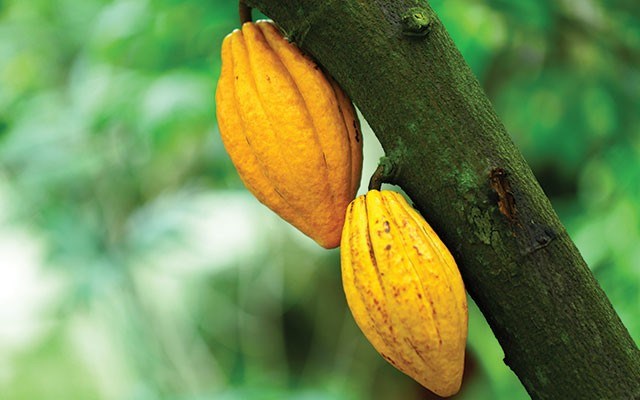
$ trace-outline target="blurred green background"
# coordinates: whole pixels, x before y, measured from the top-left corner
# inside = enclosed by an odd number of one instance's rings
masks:
[[[385,363],[365,340],[347,311],[341,288],[338,251],[324,251],[263,207],[244,189],[221,144],[215,120],[214,90],[220,67],[219,52],[222,38],[238,25],[234,0],[0,0],[0,398],[4,400],[74,399],[189,400],[222,399],[429,399],[429,393]],[[431,1],[494,103],[500,116],[533,168],[576,243],[636,341],[640,339],[640,6],[637,0],[521,0]],[[502,360],[503,354],[481,315],[471,303],[466,379],[459,399],[523,399],[528,397]],[[371,175],[381,151],[372,132],[365,132],[365,181]]]

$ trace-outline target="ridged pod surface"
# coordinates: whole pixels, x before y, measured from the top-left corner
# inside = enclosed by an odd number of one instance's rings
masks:
[[[222,47],[222,69],[216,92],[217,119],[224,145],[245,185],[257,199],[325,248],[332,248],[339,245],[346,207],[356,194],[360,180],[362,164],[362,140],[358,118],[350,100],[336,83],[324,74],[319,67],[293,44],[289,43],[271,21],[245,22],[240,30],[235,30],[224,39]]]
[[[425,220],[397,192],[372,190],[356,199],[348,206],[342,237],[341,249],[342,278],[347,301],[356,322],[367,338],[379,353],[394,366],[440,396],[451,396],[459,391],[463,370],[468,316],[464,285],[453,257]]]

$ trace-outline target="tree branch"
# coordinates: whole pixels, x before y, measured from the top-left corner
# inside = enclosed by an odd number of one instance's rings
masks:
[[[348,92],[376,133],[388,156],[394,160],[394,179],[409,195],[455,256],[469,292],[484,314],[505,352],[505,359],[534,399],[623,399],[640,397],[640,352],[586,265],[523,158],[511,140],[483,91],[435,13],[425,1],[343,0],[247,0],[249,4],[274,19],[292,39],[318,60]]]

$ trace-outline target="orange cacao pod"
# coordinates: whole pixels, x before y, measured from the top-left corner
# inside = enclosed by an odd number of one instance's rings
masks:
[[[224,145],[245,185],[257,199],[325,248],[332,248],[339,245],[346,207],[356,194],[360,180],[362,164],[362,139],[356,113],[349,99],[337,84],[293,44],[288,42],[271,21],[245,22],[240,30],[236,30],[224,39],[222,47],[222,69],[216,92],[217,118]]]

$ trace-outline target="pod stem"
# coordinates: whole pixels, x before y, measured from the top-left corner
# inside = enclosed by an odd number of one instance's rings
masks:
[[[252,22],[252,8],[246,4],[243,0],[239,0],[239,16],[241,25],[247,22]]]
[[[384,179],[384,166],[381,162],[381,164],[379,164],[377,168],[371,177],[369,182],[368,189],[369,190],[380,190]]]
[[[370,179],[368,189],[371,190],[380,190],[383,183],[394,184],[397,171],[397,167],[392,157],[382,156],[377,167]]]

